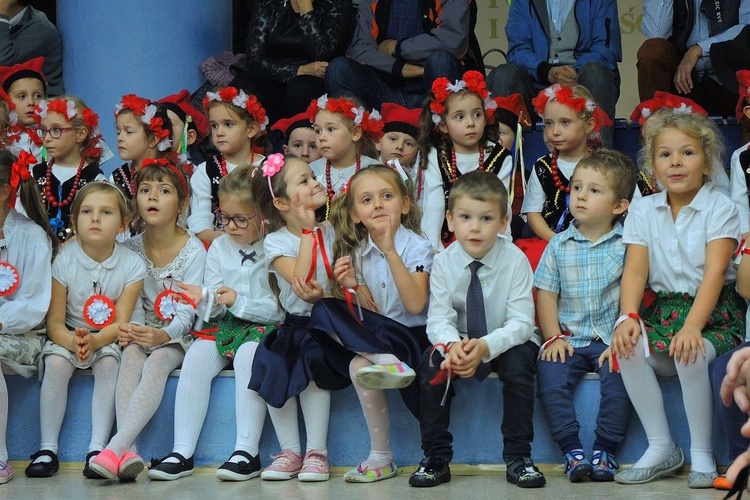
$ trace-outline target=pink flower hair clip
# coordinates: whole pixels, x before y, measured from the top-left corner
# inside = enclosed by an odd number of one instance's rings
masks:
[[[263,176],[267,178],[269,189],[273,199],[276,199],[272,185],[272,177],[280,171],[285,164],[284,155],[280,153],[275,153],[268,156],[263,164],[262,171]]]

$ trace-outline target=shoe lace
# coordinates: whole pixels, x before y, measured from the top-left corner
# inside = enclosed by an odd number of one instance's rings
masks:
[[[304,460],[304,467],[313,467],[321,469],[325,467],[327,460],[324,456],[316,453],[308,453]]]
[[[271,466],[286,466],[291,463],[295,454],[292,450],[284,450],[276,455],[270,455],[274,460]]]

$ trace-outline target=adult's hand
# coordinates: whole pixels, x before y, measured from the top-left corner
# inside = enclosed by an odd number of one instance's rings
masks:
[[[310,75],[324,78],[327,67],[329,63],[325,61],[315,61],[310,63],[303,65],[298,68],[297,75]]]
[[[562,66],[553,66],[548,72],[548,80],[552,83],[558,83],[569,86],[576,84],[577,72],[571,65],[564,65]]]
[[[405,78],[413,78],[422,77],[424,72],[424,67],[409,63],[406,63],[402,69],[402,76]]]
[[[397,46],[397,41],[393,39],[386,39],[378,45],[378,51],[379,51],[388,55],[393,56],[395,52],[396,44]]]
[[[0,15],[10,16],[10,13],[13,5],[16,4],[16,0],[0,0]]]
[[[291,4],[293,11],[298,13],[301,15],[305,15],[313,10],[313,0],[291,0]]]
[[[692,72],[701,56],[702,56],[702,50],[700,46],[694,45],[688,49],[678,66],[674,79],[675,88],[679,93],[686,94],[690,92],[693,87],[692,76]]]

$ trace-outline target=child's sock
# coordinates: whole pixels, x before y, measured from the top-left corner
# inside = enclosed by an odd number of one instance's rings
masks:
[[[119,366],[119,360],[112,356],[103,356],[91,365],[94,378],[94,384],[92,400],[92,433],[88,451],[101,451],[109,440],[115,417],[115,395]]]
[[[8,398],[7,387],[4,376],[0,370],[0,462],[8,462],[8,454],[6,442],[6,433],[8,413]],[[3,366],[0,363],[0,368]]]
[[[267,406],[269,416],[270,416],[278,439],[281,451],[288,449],[301,456],[301,445],[299,436],[298,415],[298,408],[297,399],[293,397],[288,400],[282,408],[278,409],[271,406]]]
[[[391,451],[386,452],[382,452],[371,450],[368,457],[361,465],[362,468],[372,470],[379,469],[385,467],[393,462],[393,455]]]
[[[306,450],[327,450],[327,438],[330,409],[330,392],[319,388],[314,382],[311,382],[305,390],[300,395],[300,404],[304,419],[307,438]]]
[[[247,389],[251,377],[253,361],[259,343],[253,342],[247,342],[238,348],[234,361],[236,391],[235,400],[237,431],[235,449],[247,452],[252,456],[258,456],[258,446],[261,435],[266,414],[266,402],[255,392]],[[229,462],[247,461],[243,456],[234,456]]]
[[[561,438],[557,443],[562,451],[563,455],[576,451],[580,451],[580,455],[584,455],[583,451],[583,447],[577,434],[574,434],[569,436]]]
[[[384,467],[393,460],[390,439],[390,423],[388,399],[385,390],[367,390],[359,386],[354,378],[354,374],[363,367],[371,365],[371,361],[361,356],[356,356],[350,364],[350,374],[364,414],[371,440],[371,451],[369,457],[361,466],[373,469]]]
[[[59,433],[66,409],[69,381],[76,367],[64,357],[56,355],[49,355],[44,358],[45,371],[40,394],[40,411],[41,439],[40,450],[47,450],[57,453]],[[51,458],[45,456],[37,458],[34,463],[51,462]]]
[[[132,343],[124,348],[121,356],[115,396],[116,419],[119,428],[120,422],[124,422],[126,413],[133,394],[141,380],[143,368],[147,355],[141,346]]]

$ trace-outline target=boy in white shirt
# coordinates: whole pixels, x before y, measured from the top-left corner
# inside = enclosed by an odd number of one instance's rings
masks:
[[[433,347],[426,351],[419,369],[420,397],[420,426],[425,457],[408,482],[413,486],[428,487],[451,481],[449,463],[452,458],[452,436],[448,430],[450,419],[450,403],[455,392],[449,380],[453,377],[484,379],[493,370],[503,382],[504,417],[501,429],[504,441],[503,458],[507,465],[506,480],[525,488],[543,486],[547,481],[530,459],[533,434],[534,377],[539,346],[534,334],[534,308],[531,289],[533,276],[528,260],[507,238],[498,238],[508,224],[506,188],[498,177],[488,172],[474,171],[461,176],[451,190],[446,218],[450,229],[457,239],[443,252],[436,255],[430,279],[430,302],[426,330]]]

